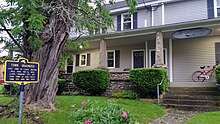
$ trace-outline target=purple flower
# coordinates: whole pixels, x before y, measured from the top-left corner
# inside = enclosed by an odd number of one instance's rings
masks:
[[[91,121],[90,120],[86,120],[85,123],[86,124],[91,124]]]
[[[86,102],[82,102],[82,106],[86,106],[87,105]]]
[[[126,112],[123,112],[122,116],[125,120],[128,116]]]

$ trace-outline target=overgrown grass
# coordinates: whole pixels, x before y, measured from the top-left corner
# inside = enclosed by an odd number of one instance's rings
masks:
[[[101,107],[106,105],[107,100],[114,100],[116,104],[120,105],[123,109],[127,110],[128,112],[132,114],[133,118],[135,119],[142,124],[148,123],[153,120],[160,117],[165,113],[164,109],[157,105],[150,103],[143,102],[135,100],[119,99],[110,99],[103,97],[99,97],[79,96],[57,96],[56,101],[57,108],[60,109],[56,112],[45,112],[41,114],[42,119],[45,120],[46,124],[66,124],[70,123],[69,120],[70,113],[74,111],[77,108],[81,107],[81,103],[84,101],[86,101],[89,99],[90,101],[94,101],[98,102],[99,106]],[[75,104],[75,108],[70,107]]]
[[[205,113],[199,114],[192,118],[187,124],[219,124],[220,122],[220,112],[209,112]]]

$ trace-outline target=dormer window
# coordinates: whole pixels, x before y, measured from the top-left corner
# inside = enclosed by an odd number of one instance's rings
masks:
[[[133,15],[125,14],[123,14],[122,17],[122,23],[121,28],[122,30],[126,30],[133,29]]]

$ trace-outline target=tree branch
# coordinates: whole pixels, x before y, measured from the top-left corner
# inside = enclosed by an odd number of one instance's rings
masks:
[[[0,31],[11,31],[11,29],[8,29],[0,28]]]
[[[3,27],[4,31],[6,31],[9,36],[12,40],[18,47],[23,53],[24,51],[22,47],[18,42],[13,36],[9,30],[7,30],[6,26],[2,24],[0,25]]]
[[[81,33],[78,37],[73,40],[73,42],[78,40],[82,35]]]

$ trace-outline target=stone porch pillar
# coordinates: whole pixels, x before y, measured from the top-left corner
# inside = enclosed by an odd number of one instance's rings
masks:
[[[106,41],[103,39],[101,39],[100,43],[100,47],[99,60],[99,64],[98,68],[107,69],[107,54],[106,45]]]
[[[163,36],[162,32],[156,32],[156,49],[155,62],[154,67],[165,67],[164,62],[163,46]]]

